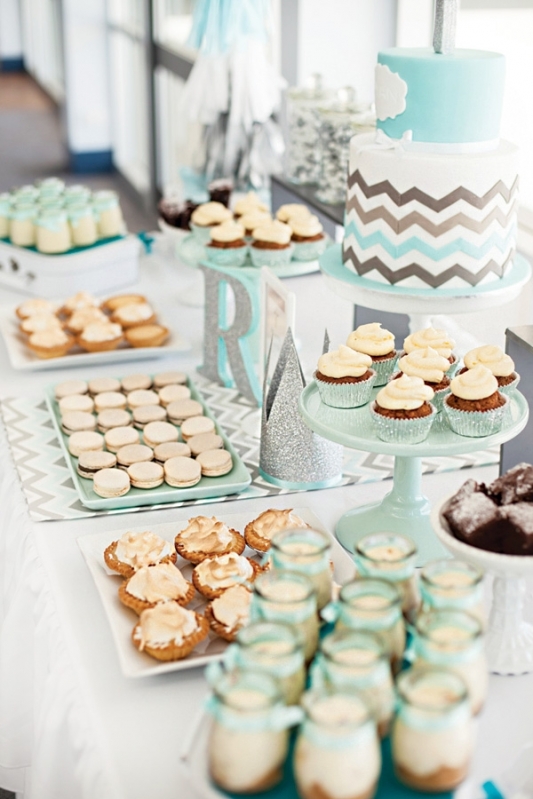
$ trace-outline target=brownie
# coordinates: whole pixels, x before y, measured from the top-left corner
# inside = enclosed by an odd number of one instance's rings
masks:
[[[167,224],[180,229],[190,230],[190,223],[191,215],[198,205],[189,200],[183,202],[167,199],[162,199],[158,205],[158,210],[160,215]]]
[[[533,504],[526,502],[518,502],[498,508],[499,513],[503,523],[508,528],[502,538],[502,552],[506,554],[517,555],[533,555]]]
[[[480,486],[473,480],[468,480],[451,499],[443,512],[454,536],[465,543],[483,549],[495,552],[502,552],[502,537],[504,532],[498,507],[493,500],[480,490]]]
[[[208,184],[209,200],[219,202],[226,207],[229,207],[230,196],[233,189],[233,182],[228,179],[221,178],[221,179],[214,180]]]
[[[526,463],[520,463],[498,478],[488,487],[488,492],[500,505],[507,505],[519,502],[533,502],[533,465]]]

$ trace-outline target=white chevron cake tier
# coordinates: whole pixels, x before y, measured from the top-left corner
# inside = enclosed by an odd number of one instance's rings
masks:
[[[457,154],[414,151],[397,141],[369,134],[361,134],[351,140],[343,256],[346,266],[370,280],[414,288],[451,288],[480,285],[500,279],[511,264],[515,249],[518,184],[518,147],[501,140],[496,149],[484,152]]]

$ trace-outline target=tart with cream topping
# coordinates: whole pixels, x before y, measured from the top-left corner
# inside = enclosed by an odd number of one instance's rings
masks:
[[[44,359],[64,356],[75,344],[75,339],[60,328],[47,328],[49,329],[32,333],[28,340],[28,345],[33,352],[39,357]]]
[[[214,517],[198,516],[189,520],[188,526],[177,534],[175,540],[175,546],[179,555],[197,565],[207,558],[234,552],[239,555],[244,551],[245,541],[242,535],[237,531],[229,527]]]
[[[91,352],[108,351],[116,349],[123,340],[123,334],[121,325],[106,321],[96,321],[88,324],[79,336],[77,340],[79,345],[85,350]]]
[[[25,319],[31,317],[32,315],[46,313],[51,314],[55,314],[57,310],[57,305],[48,299],[36,298],[32,298],[24,302],[16,308],[16,314],[19,319]]]
[[[104,552],[104,560],[109,569],[129,578],[141,567],[154,565],[165,562],[176,563],[176,554],[172,549],[171,544],[152,532],[147,531],[142,533],[128,532],[124,533],[119,540],[111,543]]]
[[[209,599],[213,599],[219,596],[227,589],[236,584],[248,583],[252,582],[260,571],[259,565],[255,561],[233,552],[211,558],[207,558],[194,567],[192,574],[192,580],[194,585],[199,592]]]
[[[257,518],[247,524],[244,533],[246,543],[252,548],[260,552],[267,552],[270,548],[272,539],[275,534],[281,531],[292,529],[300,529],[309,528],[308,524],[293,512],[293,509],[269,509],[260,514]]]
[[[51,313],[38,313],[27,317],[21,321],[20,326],[21,331],[30,336],[32,333],[41,332],[52,329],[62,329],[62,324],[58,317]]]
[[[152,608],[143,611],[132,633],[132,640],[137,649],[145,652],[154,658],[161,661],[171,661],[183,659],[191,653],[197,644],[207,637],[209,630],[209,622],[201,615],[182,607],[176,602],[171,601],[157,604]]]
[[[142,325],[153,324],[156,320],[156,315],[151,305],[147,302],[139,302],[121,306],[114,311],[111,317],[112,321],[120,325],[125,329]]]
[[[395,348],[395,342],[394,335],[389,331],[382,328],[380,323],[375,322],[358,326],[349,336],[346,342],[347,346],[356,351],[370,356],[372,360],[372,368],[376,371],[377,375],[374,385],[378,386],[385,385],[394,370],[398,354]]]
[[[371,393],[376,377],[376,372],[372,368],[372,358],[368,355],[357,351],[345,345],[340,345],[339,349],[325,353],[320,356],[315,377],[322,402],[330,406],[341,408],[354,408],[366,404],[370,399]]]
[[[185,606],[194,598],[195,592],[194,586],[184,578],[180,570],[172,563],[167,561],[151,566],[142,566],[128,579],[120,585],[118,594],[122,603],[133,610],[139,615],[142,611],[154,607],[157,603],[175,601],[180,605]]]
[[[488,368],[497,379],[499,389],[505,390],[516,386],[519,380],[519,376],[515,371],[515,365],[513,359],[498,346],[494,345],[485,345],[471,350],[465,354],[464,359],[465,366],[461,371],[461,373],[478,365],[482,365]]]
[[[205,618],[214,632],[223,639],[230,642],[234,641],[238,631],[250,622],[250,612],[252,593],[245,585],[234,585],[223,592],[220,596],[209,603],[205,610]]]

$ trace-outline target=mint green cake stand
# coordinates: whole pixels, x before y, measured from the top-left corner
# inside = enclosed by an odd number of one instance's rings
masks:
[[[447,425],[441,413],[438,417],[425,441],[418,444],[399,445],[381,441],[376,434],[368,405],[353,409],[339,409],[328,406],[321,402],[316,384],[313,380],[303,391],[300,398],[300,412],[305,422],[313,431],[327,439],[357,450],[394,456],[393,489],[379,502],[356,507],[344,514],[336,525],[335,533],[341,544],[352,553],[358,540],[366,534],[376,532],[395,532],[407,535],[415,541],[418,549],[418,566],[432,559],[447,556],[447,552],[434,534],[430,521],[430,503],[421,490],[421,459],[425,457],[461,455],[502,444],[518,435],[526,425],[529,413],[527,401],[520,392],[515,390],[508,407],[502,428],[497,434],[480,438],[470,438],[457,435]]]

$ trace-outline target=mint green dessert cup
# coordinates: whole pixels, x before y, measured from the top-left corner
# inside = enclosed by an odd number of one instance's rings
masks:
[[[502,426],[505,415],[510,401],[508,396],[502,395],[505,401],[503,405],[498,408],[484,411],[468,411],[456,409],[449,406],[447,401],[444,402],[443,409],[449,425],[452,430],[459,435],[469,437],[485,437],[499,432]]]
[[[372,392],[375,383],[376,375],[374,369],[369,369],[371,376],[365,380],[354,382],[332,382],[321,380],[315,372],[315,378],[320,396],[322,402],[330,407],[339,408],[356,408],[366,404],[370,401]]]
[[[370,407],[370,411],[377,435],[381,440],[389,443],[402,444],[418,444],[426,439],[435,420],[438,414],[436,407],[431,403],[431,414],[423,417],[407,419],[394,418],[387,416],[381,414],[375,410],[376,402],[373,402]]]
[[[248,245],[243,246],[228,248],[213,247],[208,244],[205,249],[207,260],[215,265],[223,267],[240,267],[245,263],[248,252]]]

